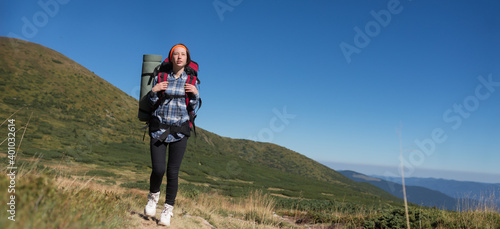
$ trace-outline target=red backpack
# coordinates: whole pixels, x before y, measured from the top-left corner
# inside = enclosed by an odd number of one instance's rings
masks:
[[[190,63],[186,66],[184,70],[187,74],[187,83],[189,84],[196,85],[196,83],[200,84],[200,81],[197,75],[199,69],[199,65],[194,61],[190,61]],[[171,70],[171,64],[169,58],[167,57],[162,64],[159,65],[155,70],[153,74],[154,76],[158,75],[158,83],[162,82],[167,80],[168,74]],[[190,108],[189,104],[190,100],[190,97],[187,92],[185,95],[187,111],[189,115],[189,126],[193,131],[196,135],[195,123],[194,122],[197,115],[194,109]],[[160,104],[164,102],[166,98],[164,90],[162,93],[158,94],[159,99],[155,105],[153,111],[157,109]],[[199,110],[201,106],[201,97],[199,101],[198,110]]]

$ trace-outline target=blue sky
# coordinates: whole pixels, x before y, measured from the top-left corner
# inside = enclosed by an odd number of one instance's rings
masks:
[[[197,120],[198,126],[222,136],[270,142],[286,147],[321,162],[336,164],[340,170],[342,165],[352,165],[358,172],[397,175],[400,162],[400,143],[397,129],[400,133],[406,176],[428,176],[500,183],[500,54],[500,1],[433,1],[429,0],[347,1],[264,1],[236,0],[192,1],[102,1],[42,0],[28,2],[2,1],[0,35],[15,37],[41,44],[64,54],[132,96],[138,98],[142,58],[142,54],[166,54],[174,44],[181,42],[190,48],[192,58],[200,64],[201,94],[204,103]]]

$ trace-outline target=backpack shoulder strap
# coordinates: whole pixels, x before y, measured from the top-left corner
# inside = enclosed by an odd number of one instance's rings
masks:
[[[186,92],[186,106],[189,116],[189,122],[190,126],[195,134],[195,136],[197,135],[196,132],[195,119],[197,116],[194,109],[189,106],[190,98],[190,97]],[[196,85],[197,82],[199,82],[198,77],[195,75],[188,75],[187,79],[187,83],[189,84]],[[201,97],[199,100],[198,109],[198,111],[201,106]]]

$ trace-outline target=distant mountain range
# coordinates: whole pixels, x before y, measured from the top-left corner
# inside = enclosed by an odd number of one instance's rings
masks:
[[[465,210],[477,207],[487,207],[500,209],[500,184],[493,184],[473,182],[468,182],[430,178],[412,178],[405,179],[407,197],[408,201],[412,203],[430,207],[435,207],[448,210]],[[357,182],[364,182],[372,184],[390,193],[399,198],[403,198],[403,190],[401,178],[395,177],[369,176],[353,171],[345,170],[339,172],[345,176]]]
[[[407,198],[409,202],[420,205],[431,207],[436,207],[441,209],[452,210],[457,210],[457,200],[443,193],[423,187],[406,185]],[[386,191],[399,198],[404,198],[402,185],[391,181],[387,181],[379,178],[367,176],[367,175],[348,170],[338,171],[345,176],[355,181],[360,182],[366,182],[374,185]]]
[[[500,183],[486,183],[466,181],[461,181],[444,179],[432,178],[420,178],[410,177],[405,179],[405,184],[407,185],[424,187],[430,189],[438,191],[456,199],[459,201],[470,199],[482,202],[487,202],[496,203],[500,209]],[[378,178],[383,179],[394,182],[399,184],[403,183],[402,182],[401,178],[396,177],[392,177],[372,176]]]

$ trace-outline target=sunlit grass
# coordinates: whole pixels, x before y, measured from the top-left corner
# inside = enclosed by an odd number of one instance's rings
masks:
[[[89,180],[86,182],[71,182],[67,178],[59,177],[50,173],[46,170],[37,170],[37,163],[33,163],[29,166],[24,166],[19,169],[19,173],[16,179],[15,196],[16,216],[14,222],[5,217],[0,218],[0,225],[4,228],[117,228],[122,227],[128,224],[126,209],[130,209],[132,201],[137,198],[137,195],[124,195],[110,190],[102,191],[93,189],[90,184],[94,184]],[[9,201],[10,195],[5,194],[10,181],[3,172],[0,178],[0,192],[2,193],[0,203],[6,203]]]
[[[81,169],[69,170],[63,166],[45,167],[46,161],[37,157],[21,161],[18,175],[16,179],[16,221],[12,222],[5,217],[0,218],[0,228],[127,228],[156,227],[156,220],[142,217],[143,208],[146,201],[147,191],[101,183],[99,179],[130,179],[127,174],[101,168],[97,169],[87,165],[85,173]],[[405,208],[382,204],[379,208],[366,207],[346,202],[327,202],[303,199],[285,199],[273,196],[265,190],[252,190],[246,195],[238,198],[222,195],[215,190],[202,185],[196,185],[183,182],[174,209],[173,228],[305,228],[312,225],[327,227],[332,226],[336,228],[406,228]],[[500,215],[493,205],[495,197],[485,196],[484,201],[471,203],[463,201],[460,211],[446,211],[435,208],[409,206],[409,217],[411,228],[500,228]],[[4,168],[0,177],[0,203],[7,203],[10,197],[7,193],[9,181]],[[282,201],[287,201],[294,204],[283,207]],[[71,172],[80,175],[72,176]],[[81,176],[82,173],[91,176]],[[157,212],[161,211],[160,205]]]
[[[156,226],[156,221],[152,219],[147,219],[142,216],[143,208],[146,202],[147,191],[107,185],[95,181],[98,177],[88,176],[83,179],[79,176],[72,176],[45,166],[40,158],[35,158],[21,162],[16,181],[16,214],[15,223],[4,217],[0,218],[1,228],[137,228],[145,225]],[[273,228],[279,225],[288,225],[284,222],[281,222],[273,216],[274,207],[273,200],[269,195],[258,191],[253,192],[244,198],[234,199],[216,193],[200,192],[194,195],[189,192],[184,193],[180,191],[174,211],[173,224],[178,224],[173,228],[208,228],[212,227],[223,228]],[[9,181],[4,168],[0,177],[0,190],[1,194],[0,203],[7,203],[10,197],[7,193]],[[111,172],[102,172],[105,170],[91,170],[95,174],[110,176]],[[158,217],[161,210],[161,203],[158,208]]]

